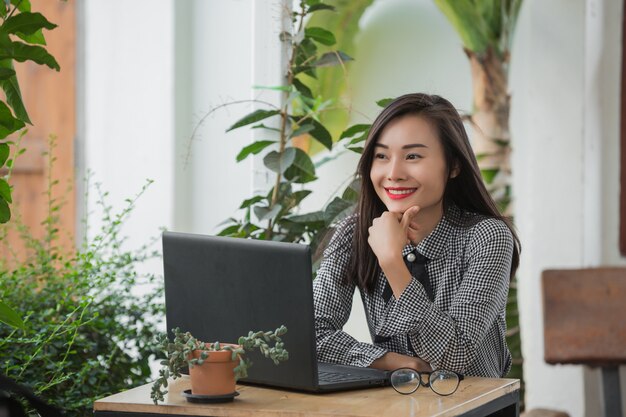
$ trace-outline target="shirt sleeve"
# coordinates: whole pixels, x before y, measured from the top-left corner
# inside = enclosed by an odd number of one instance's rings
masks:
[[[341,330],[350,316],[355,285],[343,283],[350,257],[351,243],[356,221],[355,216],[351,216],[339,224],[323,255],[323,259],[313,284],[317,357],[319,361],[366,367],[388,351],[372,344],[364,343],[358,341]]]
[[[493,326],[497,316],[505,309],[510,281],[509,277],[514,245],[512,234],[504,222],[494,219],[487,219],[477,224],[466,249],[466,269],[448,312],[442,311],[430,300],[421,284],[414,277],[398,299],[392,298],[377,334],[388,337],[400,334],[408,334],[416,354],[434,367],[464,373],[466,368],[473,362],[477,355],[477,348],[489,330]]]

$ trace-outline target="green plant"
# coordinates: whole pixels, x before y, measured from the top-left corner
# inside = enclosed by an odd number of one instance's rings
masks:
[[[0,99],[0,140],[4,140],[7,136],[24,128],[26,123],[32,124],[23,102],[14,66],[14,62],[32,61],[40,65],[45,65],[59,72],[60,67],[55,58],[46,51],[43,29],[50,30],[57,26],[49,22],[41,13],[32,13],[30,0],[5,0],[0,3],[0,17],[2,21],[0,25],[0,87],[5,92],[6,102]],[[11,217],[10,204],[12,203],[11,188],[6,178],[0,178],[0,223],[7,223]],[[0,169],[4,166],[11,167],[14,161],[9,158],[11,144],[15,145],[14,141],[2,141],[0,145]],[[20,42],[14,38],[18,38],[25,42]]]
[[[321,210],[299,215],[297,210],[303,200],[312,193],[303,187],[316,179],[316,168],[334,158],[330,156],[322,159],[316,166],[305,151],[294,144],[294,139],[305,135],[315,140],[329,151],[333,149],[333,137],[319,120],[322,113],[332,108],[333,102],[313,93],[305,81],[316,78],[319,71],[326,67],[343,66],[352,58],[338,50],[318,51],[318,46],[331,47],[336,43],[334,34],[320,27],[311,26],[305,27],[304,22],[307,17],[315,13],[334,11],[334,7],[316,0],[302,0],[299,4],[299,10],[292,13],[292,30],[280,33],[280,40],[285,43],[289,58],[284,85],[265,88],[282,91],[282,105],[254,111],[233,124],[227,131],[247,126],[267,131],[274,139],[255,142],[243,148],[237,157],[238,163],[251,155],[260,153],[270,147],[275,147],[264,156],[263,161],[266,167],[274,176],[274,185],[266,195],[255,195],[243,201],[239,208],[244,211],[242,218],[229,218],[218,235],[293,242],[308,241],[315,250],[328,227],[352,212],[358,191],[358,182],[351,182],[341,195],[336,197]],[[359,143],[365,140],[369,127],[366,123],[349,128],[340,135],[346,150],[360,152]],[[259,122],[274,118],[276,124],[271,126]]]
[[[237,345],[224,345],[219,342],[207,343],[199,341],[188,332],[182,332],[177,328],[173,329],[174,339],[171,343],[166,335],[162,335],[158,342],[159,347],[166,355],[166,359],[160,363],[164,366],[159,372],[159,376],[152,385],[151,396],[155,404],[164,400],[164,395],[168,392],[163,389],[168,387],[168,378],[172,377],[174,379],[181,377],[181,372],[184,368],[202,365],[212,352],[221,351],[232,351],[232,361],[239,359],[239,363],[234,370],[236,380],[246,377],[248,368],[253,364],[245,354],[256,348],[267,358],[271,359],[276,365],[288,359],[288,354],[280,337],[288,331],[284,325],[273,331],[262,331],[254,332],[250,331],[248,335],[239,337]],[[192,356],[195,351],[200,351],[199,357]],[[274,347],[270,345],[273,341]]]
[[[7,228],[16,228],[29,249],[27,260],[18,264],[7,259],[0,260],[0,298],[23,314],[23,329],[13,328],[0,324],[0,371],[17,382],[30,387],[34,392],[65,411],[67,416],[91,416],[94,399],[122,391],[129,387],[147,383],[151,377],[149,362],[155,355],[153,341],[156,334],[155,329],[164,313],[162,298],[161,280],[151,274],[141,274],[137,268],[146,261],[159,256],[157,252],[150,249],[152,242],[137,250],[131,251],[125,250],[121,228],[149,183],[119,212],[114,212],[106,202],[107,195],[98,184],[94,185],[103,215],[102,228],[79,249],[64,253],[57,244],[59,232],[57,213],[64,202],[51,199],[53,184],[49,178],[48,193],[49,204],[44,237],[33,237],[17,218],[12,222],[0,226],[0,236],[5,235]],[[48,153],[49,165],[55,160]],[[3,245],[7,244],[5,239],[0,239]]]

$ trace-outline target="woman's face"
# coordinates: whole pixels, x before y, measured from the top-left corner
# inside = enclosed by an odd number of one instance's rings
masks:
[[[409,208],[416,205],[420,207],[420,212],[423,216],[427,213],[441,213],[443,195],[447,179],[447,170],[443,148],[440,142],[436,128],[422,117],[414,115],[407,115],[393,120],[386,125],[382,131],[375,146],[370,178],[377,194],[389,211],[403,213]]]

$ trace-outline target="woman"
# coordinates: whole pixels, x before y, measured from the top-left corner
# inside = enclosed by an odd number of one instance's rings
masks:
[[[448,101],[438,96],[422,94],[408,94],[396,99],[385,108],[373,123],[357,170],[362,186],[356,213],[339,224],[326,250],[314,284],[314,290],[318,360],[329,362],[391,370],[404,367],[420,370],[445,369],[467,375],[503,378],[511,367],[511,356],[505,341],[505,312],[509,283],[519,263],[519,241],[509,221],[501,216],[483,184],[479,169],[459,114]],[[359,287],[373,344],[359,342],[341,330],[350,315],[353,293]]]

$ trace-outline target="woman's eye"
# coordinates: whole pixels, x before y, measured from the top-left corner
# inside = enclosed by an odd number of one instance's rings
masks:
[[[384,159],[386,158],[385,154],[380,153],[376,153],[374,157],[376,159]]]
[[[422,157],[422,156],[418,154],[408,154],[406,158],[409,160],[414,160],[423,158]]]

